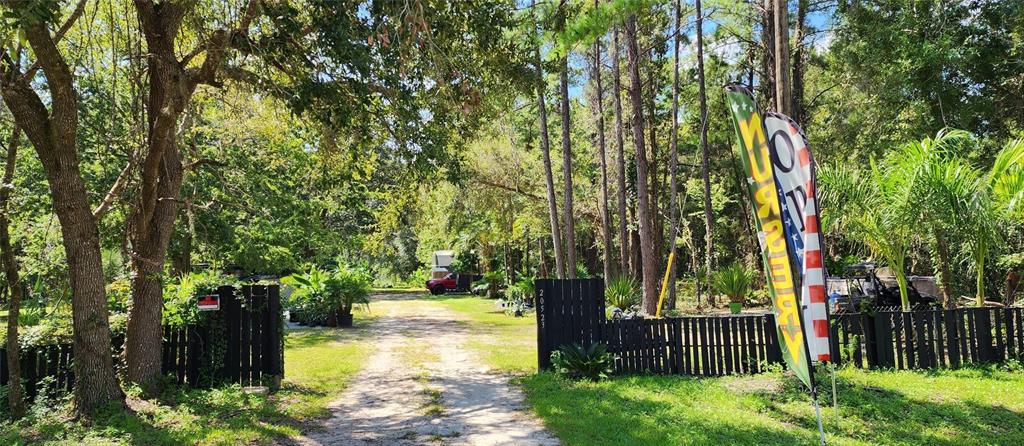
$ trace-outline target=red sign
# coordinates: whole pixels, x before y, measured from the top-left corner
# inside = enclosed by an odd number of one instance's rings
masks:
[[[219,310],[220,302],[219,295],[215,294],[200,296],[197,304],[199,311],[215,311]]]

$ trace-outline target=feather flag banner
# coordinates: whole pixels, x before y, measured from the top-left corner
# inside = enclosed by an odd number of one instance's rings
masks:
[[[737,138],[736,150],[745,174],[749,197],[753,207],[754,224],[757,231],[768,280],[768,286],[774,310],[782,355],[789,368],[813,391],[813,385],[796,286],[796,274],[790,260],[790,247],[785,230],[777,185],[769,152],[769,145],[761,115],[749,90],[740,85],[730,84],[725,87],[728,105],[730,109]]]
[[[815,189],[814,163],[805,135],[797,123],[787,116],[776,113],[767,113],[764,122],[769,143],[769,150],[779,191],[785,230],[800,278],[800,300],[803,310],[803,324],[810,357],[814,361],[830,361],[829,328],[825,282],[826,272],[823,263],[820,228]]]

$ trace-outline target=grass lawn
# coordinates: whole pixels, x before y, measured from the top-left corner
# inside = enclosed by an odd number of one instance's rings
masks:
[[[536,337],[536,322],[532,313],[522,317],[512,317],[505,314],[498,301],[471,295],[443,295],[424,297],[429,300],[439,302],[467,319],[471,331],[474,335],[469,347],[476,351],[487,364],[502,372],[520,375],[535,372],[537,368]]]
[[[548,373],[536,375],[536,327],[533,315],[517,319],[504,314],[495,301],[473,296],[449,295],[423,298],[440,303],[465,317],[475,335],[471,345],[492,367],[518,375],[531,407],[566,445],[816,444],[818,435],[812,404],[795,379],[780,373],[707,379],[676,376],[644,376],[622,377],[598,383],[568,381]],[[994,367],[922,372],[867,371],[841,368],[837,373],[839,400],[839,422],[832,407],[830,388],[821,390],[826,433],[829,445],[1024,445],[1024,372]],[[820,381],[829,383],[828,375],[819,375]]]
[[[169,389],[159,399],[147,400],[129,396],[129,410],[113,409],[101,412],[90,427],[67,419],[60,412],[37,404],[29,417],[16,424],[0,423],[0,445],[40,444],[157,445],[211,445],[266,444],[277,438],[298,434],[305,422],[329,414],[325,406],[344,389],[349,379],[360,370],[370,350],[360,340],[367,335],[366,327],[373,318],[360,312],[356,315],[357,325],[354,329],[315,328],[292,330],[287,334],[285,352],[285,378],[279,391],[270,396],[250,395],[237,386],[208,390]]]
[[[688,445],[721,444],[816,444],[818,435],[813,409],[808,396],[792,378],[779,374],[704,379],[700,378],[647,376],[622,377],[598,383],[572,382],[547,373],[520,378],[530,405],[566,445],[612,445],[657,444]],[[831,392],[823,390],[825,428],[829,445],[1024,445],[1024,373],[993,368],[930,372],[900,372],[847,369],[838,370],[839,420],[831,407]],[[818,375],[827,383],[828,375]]]

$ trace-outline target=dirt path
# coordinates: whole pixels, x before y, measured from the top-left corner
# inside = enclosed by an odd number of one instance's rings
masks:
[[[295,440],[299,445],[517,445],[555,445],[559,443],[524,406],[522,393],[502,375],[492,372],[471,353],[466,345],[472,337],[458,315],[435,303],[411,300],[400,296],[378,296],[373,311],[383,314],[372,325],[374,353],[361,373],[356,376],[342,396],[330,406],[334,415],[319,428]]]

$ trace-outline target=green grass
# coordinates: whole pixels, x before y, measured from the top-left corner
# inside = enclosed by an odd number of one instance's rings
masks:
[[[644,444],[698,445],[709,444],[816,444],[817,429],[809,396],[790,378],[774,375],[704,379],[696,378],[643,376],[619,378],[598,383],[567,381],[549,373],[520,378],[529,403],[565,445],[621,445]],[[839,422],[831,406],[830,389],[823,397],[825,428],[830,445],[1024,445],[1024,373],[1003,371],[993,368],[930,372],[894,372],[845,369],[838,371]]]
[[[632,376],[596,383],[567,381],[551,374],[530,375],[536,369],[535,317],[514,318],[504,314],[494,301],[472,296],[442,296],[424,298],[442,304],[466,318],[473,337],[470,344],[493,368],[522,375],[516,381],[523,386],[529,404],[565,445],[596,445],[816,444],[818,432],[810,399],[794,378],[778,374],[703,379],[678,376]],[[1024,445],[1024,371],[993,367],[925,372],[869,371],[842,368],[838,372],[839,418],[832,408],[831,388],[823,388],[821,398],[829,445]],[[820,382],[830,383],[828,374],[818,374]]]
[[[362,313],[357,315],[356,329],[311,328],[290,331],[287,336],[285,350],[285,378],[279,391],[269,396],[247,394],[238,385],[209,390],[196,390],[171,387],[158,399],[145,400],[132,396],[128,399],[129,409],[111,409],[100,412],[89,427],[66,418],[60,401],[35,405],[32,414],[19,423],[0,423],[0,444],[173,445],[211,445],[268,444],[275,439],[297,435],[307,421],[330,414],[325,406],[344,390],[350,378],[359,371],[370,351],[365,342],[359,342],[367,336],[365,328],[372,318]]]
[[[467,319],[470,331],[474,335],[468,346],[477,352],[488,365],[502,372],[520,375],[535,372],[537,363],[536,342],[536,322],[533,313],[518,318],[506,315],[496,301],[475,296],[444,296],[426,298],[429,300],[439,302]]]

